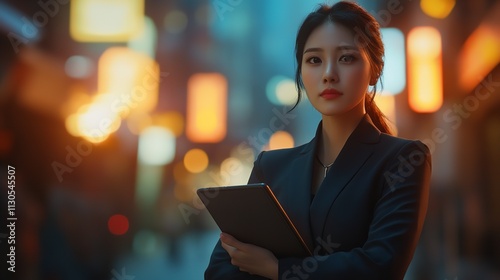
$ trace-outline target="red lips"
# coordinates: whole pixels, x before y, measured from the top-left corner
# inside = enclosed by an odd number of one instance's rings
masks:
[[[321,92],[320,96],[326,99],[332,99],[340,97],[342,95],[343,95],[342,93],[332,88],[328,88]]]

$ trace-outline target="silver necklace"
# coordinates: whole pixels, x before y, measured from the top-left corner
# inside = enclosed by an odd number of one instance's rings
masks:
[[[331,163],[325,166],[321,161],[319,158],[318,154],[316,157],[321,166],[323,167],[324,171],[324,179],[327,175],[327,172],[329,168],[333,165],[334,162]]]

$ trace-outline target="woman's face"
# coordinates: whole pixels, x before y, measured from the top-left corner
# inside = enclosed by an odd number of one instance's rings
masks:
[[[326,116],[331,116],[355,112],[365,114],[364,105],[364,100],[370,80],[370,64],[367,56],[365,52],[357,46],[353,33],[347,28],[336,23],[326,22],[313,31],[306,42],[303,57],[301,64],[302,79],[308,98],[317,111]]]

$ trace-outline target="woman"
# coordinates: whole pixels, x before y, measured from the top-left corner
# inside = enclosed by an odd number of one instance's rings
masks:
[[[369,85],[375,86],[382,72],[384,50],[377,21],[358,5],[348,2],[340,2],[330,7],[322,6],[308,16],[300,27],[296,42],[296,57],[297,61],[296,82],[300,93],[305,89],[309,100],[322,117],[315,136],[310,143],[294,148],[259,153],[250,178],[249,183],[263,182],[269,185],[315,255],[307,258],[277,258],[267,249],[243,243],[223,232],[215,248],[204,276],[208,279],[402,279],[411,260],[420,235],[427,207],[431,162],[428,148],[422,143],[392,136],[383,116],[372,100],[376,90],[368,92]]]

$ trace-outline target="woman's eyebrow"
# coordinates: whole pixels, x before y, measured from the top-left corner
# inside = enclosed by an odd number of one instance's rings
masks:
[[[320,52],[324,50],[321,48],[309,48],[305,50],[304,53],[304,54],[308,52]]]
[[[351,50],[358,51],[359,53],[359,48],[355,46],[347,45],[343,45],[335,48],[337,50]],[[322,52],[323,50],[322,48],[316,47],[312,47],[314,48],[309,48],[304,51],[304,54],[310,52]]]

